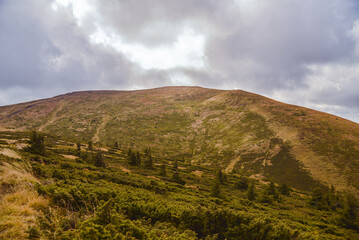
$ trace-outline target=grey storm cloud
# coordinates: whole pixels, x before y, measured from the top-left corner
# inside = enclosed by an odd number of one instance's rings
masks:
[[[268,1],[252,0],[209,0],[205,1],[189,0],[133,0],[129,1],[111,0],[103,1],[97,0],[77,1],[91,6],[91,11],[78,22],[75,3],[54,8],[55,0],[2,0],[0,4],[0,104],[6,104],[59,94],[69,91],[91,89],[124,89],[145,88],[178,84],[230,89],[238,88],[255,92],[287,102],[311,107],[348,116],[351,111],[355,116],[359,109],[357,93],[359,89],[358,78],[359,58],[359,3],[355,0],[276,0]],[[94,43],[91,38],[100,28],[121,38],[122,43],[140,46],[148,50],[147,58],[152,59],[151,49],[159,49],[173,46],[182,34],[187,30],[204,38],[202,62],[204,66],[198,68],[192,64],[179,65],[173,64],[163,69],[154,67],[145,68],[131,58],[131,54],[119,51],[110,44],[102,44]],[[185,77],[185,81],[174,81],[173,76]]]

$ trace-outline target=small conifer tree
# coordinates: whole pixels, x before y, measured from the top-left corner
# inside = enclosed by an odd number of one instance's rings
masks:
[[[160,170],[160,175],[162,176],[166,176],[167,175],[166,172],[166,167],[164,163],[163,163]]]
[[[220,184],[224,184],[226,181],[226,177],[224,173],[223,174],[222,170],[218,170],[217,175],[217,180]]]
[[[94,163],[96,167],[106,167],[106,164],[103,156],[101,152],[97,152],[99,153],[96,153],[94,161],[96,163]]]
[[[176,158],[173,163],[173,171],[178,171],[178,162]]]
[[[281,186],[280,184],[279,191],[282,195],[290,195],[290,194],[292,190],[288,185],[284,184],[282,184]]]
[[[178,169],[177,171],[174,171],[174,172],[171,179],[173,180],[171,181],[184,185],[186,182],[180,177]]]
[[[144,168],[149,169],[153,169],[153,162],[151,153],[151,149],[150,148],[146,148],[145,150],[145,154],[146,158],[143,165],[144,165]]]
[[[255,187],[253,183],[249,184],[249,186],[247,192],[247,198],[251,201],[255,200],[256,195],[255,192]]]
[[[211,190],[211,196],[214,197],[219,198],[221,196],[220,183],[217,178],[214,182],[214,183]]]
[[[248,188],[249,183],[248,178],[244,177],[245,176],[240,176],[239,180],[235,183],[235,187],[241,190],[247,190]]]
[[[92,151],[93,149],[92,141],[89,141],[88,144],[88,149]]]
[[[37,131],[33,131],[30,136],[29,145],[26,150],[31,153],[40,155],[44,156],[45,154],[45,146],[44,135],[36,132]]]
[[[139,166],[141,165],[141,158],[140,153],[138,150],[136,153],[136,165]]]
[[[78,143],[76,145],[77,149],[76,150],[76,155],[79,156],[81,155],[81,145],[82,144]]]

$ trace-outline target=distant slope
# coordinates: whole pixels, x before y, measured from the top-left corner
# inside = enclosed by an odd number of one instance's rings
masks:
[[[242,91],[227,91],[194,87],[166,87],[154,89],[135,91],[91,91],[70,93],[52,98],[9,106],[0,107],[0,128],[6,129],[25,130],[35,129],[79,141],[94,141],[104,145],[112,145],[117,141],[121,147],[151,146],[154,152],[170,158],[177,158],[196,164],[215,166],[231,171],[243,172],[255,178],[268,178],[280,183],[286,183],[301,189],[308,190],[317,184],[332,185],[341,190],[348,190],[359,196],[359,125],[339,117],[305,108],[282,103],[254,94]]]

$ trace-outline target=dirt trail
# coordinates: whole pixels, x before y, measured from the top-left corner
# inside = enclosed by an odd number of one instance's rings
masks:
[[[106,115],[107,116],[104,116],[100,125],[96,130],[96,132],[92,139],[92,141],[93,143],[100,142],[100,134],[102,130],[106,125],[109,120],[110,120],[110,116]]]
[[[232,171],[234,167],[240,160],[241,159],[240,156],[239,157],[232,159],[228,166],[227,167],[227,168],[223,171],[227,173],[232,172]]]
[[[60,102],[57,108],[51,112],[51,114],[50,119],[39,127],[38,130],[39,131],[41,132],[42,131],[48,126],[51,124],[52,124],[58,119],[60,118],[56,116],[58,112],[60,112],[63,108],[65,104],[63,101],[60,101]]]

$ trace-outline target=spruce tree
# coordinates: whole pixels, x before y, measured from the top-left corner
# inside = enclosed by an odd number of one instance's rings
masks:
[[[255,200],[255,195],[256,197],[255,191],[255,187],[253,183],[249,184],[249,186],[247,192],[247,198],[251,201]]]
[[[88,149],[92,151],[93,149],[92,141],[89,141],[88,144]]]
[[[248,185],[249,183],[248,178],[244,177],[245,176],[240,176],[239,180],[236,182],[235,187],[241,190],[246,190],[248,189]]]
[[[273,196],[273,198],[278,200],[279,199],[279,195],[275,185],[273,181],[271,181],[269,186],[268,189],[268,194]]]
[[[130,148],[128,151],[128,155],[127,160],[128,158],[128,163],[133,166],[136,166],[137,164],[137,160],[136,153]]]
[[[143,165],[144,165],[144,168],[149,169],[153,169],[153,162],[151,154],[151,150],[150,148],[146,148],[145,151],[145,156],[146,158]]]
[[[310,200],[310,204],[316,208],[320,210],[326,210],[328,207],[328,205],[325,199],[325,197],[322,189],[320,188],[315,188],[312,193],[312,196]]]
[[[40,155],[44,156],[45,154],[45,146],[44,135],[36,132],[37,131],[33,131],[30,136],[29,145],[26,150],[31,153]]]
[[[140,153],[138,150],[136,153],[136,165],[139,166],[141,165],[141,158]]]
[[[166,167],[164,163],[163,163],[160,170],[160,175],[162,176],[166,176],[167,175],[166,172]]]
[[[76,155],[79,156],[81,155],[81,145],[82,144],[78,143],[76,145],[77,149],[76,150]]]
[[[101,152],[97,152],[99,153],[96,153],[95,157],[95,161],[94,162],[96,163],[94,163],[96,167],[106,167],[106,164],[103,156]]]
[[[177,158],[174,162],[173,166],[173,170],[176,171],[178,171],[178,163]]]
[[[276,193],[276,189],[273,181],[271,181],[268,187],[268,194],[271,195],[275,195]]]
[[[288,185],[284,184],[282,184],[281,186],[280,184],[279,191],[282,195],[290,195],[290,194],[292,190]]]
[[[226,181],[226,177],[224,173],[223,174],[222,170],[218,170],[217,175],[217,180],[220,184],[224,184]]]
[[[173,180],[171,181],[184,185],[186,182],[180,177],[178,169],[177,171],[174,171],[174,172],[171,179]]]
[[[211,190],[211,196],[213,197],[220,198],[221,196],[220,183],[217,178],[214,182],[214,183]]]
[[[343,224],[345,227],[353,229],[359,232],[359,204],[356,198],[352,195],[347,195],[346,197],[346,201],[344,207],[344,209],[341,216],[341,220]]]

